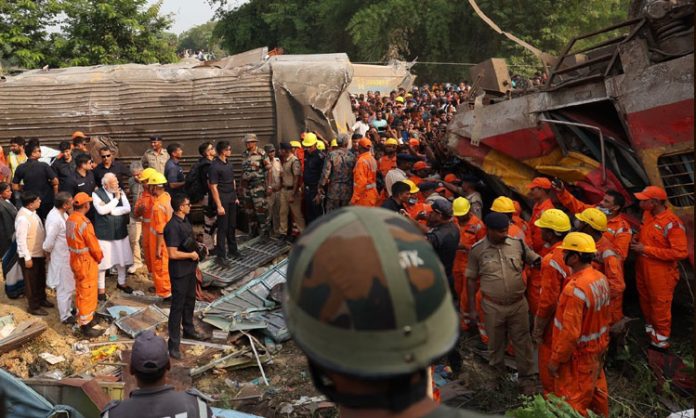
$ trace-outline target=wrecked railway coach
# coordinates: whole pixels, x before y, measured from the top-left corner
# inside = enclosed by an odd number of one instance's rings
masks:
[[[488,175],[488,183],[500,192],[509,189],[522,195],[526,194],[526,185],[535,175],[553,176],[575,184],[575,192],[586,201],[598,202],[606,189],[615,188],[627,196],[649,184],[661,186],[667,191],[671,207],[686,225],[689,242],[689,260],[693,271],[694,255],[694,87],[693,1],[657,1],[646,1],[636,17],[605,29],[573,39],[561,55],[550,62],[548,81],[542,87],[525,90],[509,90],[510,80],[504,62],[492,59],[471,70],[477,97],[466,110],[461,108],[448,128],[447,144],[464,162]],[[640,214],[632,207],[633,222],[638,223]]]

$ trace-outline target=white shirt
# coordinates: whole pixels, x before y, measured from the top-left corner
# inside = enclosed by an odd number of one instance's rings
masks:
[[[364,136],[366,132],[370,129],[370,124],[366,123],[361,120],[360,120],[354,124],[352,128],[353,133],[358,133],[362,136]]]
[[[391,188],[393,184],[399,181],[402,181],[407,179],[406,173],[402,170],[397,167],[392,169],[388,171],[385,177],[385,188],[389,197],[391,197]]]
[[[43,249],[50,254],[50,260],[47,273],[47,285],[50,287],[56,287],[60,281],[72,276],[72,272],[70,266],[70,256],[69,249],[66,238],[66,222],[68,218],[68,214],[60,211],[54,207],[47,216],[45,224],[46,236],[43,245]]]
[[[34,257],[44,257],[44,252],[42,246],[45,236],[45,230],[40,218],[37,214],[23,207],[18,212],[15,222],[16,239],[18,256],[22,258],[26,261],[30,260]]]
[[[121,192],[121,198],[122,206],[117,206],[119,201],[114,198],[114,194],[105,189],[104,190],[110,199],[110,202],[105,204],[95,191],[92,194],[93,203],[96,211],[101,215],[108,215],[119,216],[128,214],[131,212],[131,208],[125,193]]]

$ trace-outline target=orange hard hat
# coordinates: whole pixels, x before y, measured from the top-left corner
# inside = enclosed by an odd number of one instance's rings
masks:
[[[88,202],[92,202],[93,199],[87,194],[83,192],[79,192],[74,196],[73,200],[73,204],[80,206]]]
[[[448,183],[457,183],[462,181],[454,174],[450,173],[451,174],[448,174],[444,177],[444,181]]]
[[[528,186],[529,189],[535,188],[537,187],[543,189],[548,190],[552,188],[552,184],[550,180],[548,178],[542,177],[537,177],[532,180],[532,181]]]
[[[71,138],[73,139],[78,138],[86,138],[86,135],[81,131],[74,131],[72,134]]]
[[[420,170],[429,169],[432,167],[423,161],[417,161],[413,166],[413,170],[417,171]]]
[[[371,148],[372,146],[372,142],[370,139],[366,138],[362,138],[358,141],[358,145],[365,148]]]
[[[420,145],[420,141],[416,138],[411,138],[408,143],[409,143],[410,146],[418,146]]]
[[[646,200],[655,199],[663,201],[667,199],[667,195],[664,189],[660,187],[656,186],[647,186],[642,192],[634,193],[635,197],[639,200]]]

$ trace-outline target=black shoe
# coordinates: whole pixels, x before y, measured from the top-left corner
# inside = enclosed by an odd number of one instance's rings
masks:
[[[191,333],[184,332],[183,334],[183,338],[188,339],[201,341],[206,339],[206,337],[202,334],[199,333],[195,331]]]
[[[117,288],[127,294],[132,294],[134,290],[134,289],[127,285],[121,286],[123,285],[117,284]]]
[[[73,325],[77,322],[76,321],[73,315],[67,319],[63,321],[60,322],[65,325]]]
[[[230,266],[230,262],[224,257],[217,256],[215,259],[215,263],[219,266],[226,268]]]
[[[238,251],[230,251],[227,257],[228,261],[230,259],[237,259],[242,258],[242,256],[240,252]]]
[[[47,300],[44,300],[40,302],[40,305],[43,307],[49,308],[53,308],[55,305]]]
[[[106,301],[107,299],[107,297],[105,293],[101,294],[98,295],[98,300],[101,301]]]
[[[95,329],[90,325],[80,326],[83,335],[89,338],[95,338],[100,336],[106,331],[104,330],[99,330]]]
[[[169,349],[169,353],[170,357],[175,359],[179,360],[183,358],[183,356],[179,349],[177,348],[175,349]]]
[[[47,316],[48,314],[49,313],[45,310],[41,308],[37,308],[35,309],[29,309],[28,312],[29,313],[32,315],[39,316]]]

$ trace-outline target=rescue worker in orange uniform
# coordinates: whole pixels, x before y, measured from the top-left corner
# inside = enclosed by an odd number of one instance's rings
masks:
[[[148,183],[150,177],[157,172],[154,168],[147,167],[149,168],[144,169],[138,179],[144,189],[135,204],[134,211],[135,217],[142,217],[142,248],[146,249],[148,247],[148,243],[152,235],[150,230],[150,226],[153,203],[152,195]],[[152,274],[151,260],[149,258],[149,253],[144,250],[144,258],[147,269]]]
[[[426,163],[427,162],[422,161],[418,161],[413,164],[411,172],[413,173],[409,178],[409,180],[413,181],[416,185],[420,185],[420,183],[424,182],[426,178],[430,172],[431,166]]]
[[[384,154],[379,160],[378,164],[378,168],[383,177],[386,177],[387,174],[391,169],[396,168],[397,159],[396,150],[398,145],[398,141],[394,138],[388,138],[384,143]]]
[[[98,266],[103,257],[93,226],[86,215],[90,208],[91,197],[83,192],[79,192],[73,199],[73,210],[66,222],[66,238],[70,253],[70,266],[75,278],[75,302],[77,310],[77,318],[82,334],[90,338],[100,336],[105,331],[93,329],[94,316],[98,302]]]
[[[361,138],[358,143],[359,145],[359,155],[353,172],[354,176],[353,196],[350,203],[353,205],[364,206],[377,206],[379,197],[376,184],[377,176],[377,162],[371,152],[372,142],[366,138]]]
[[[556,179],[552,184],[559,202],[565,207],[573,213],[580,213],[588,208],[595,207],[604,213],[607,218],[607,229],[604,234],[619,252],[619,255],[625,260],[628,255],[629,246],[632,238],[632,230],[630,225],[622,213],[624,207],[626,202],[624,196],[616,190],[607,190],[600,203],[596,205],[591,205],[583,202],[574,197],[567,189],[562,181]]]
[[[413,181],[406,179],[401,181],[410,186],[410,190],[409,191],[410,195],[406,206],[406,210],[409,217],[423,225],[427,225],[428,214],[432,209],[430,204],[425,203],[419,188]]]
[[[576,230],[592,236],[596,243],[597,251],[593,267],[604,274],[609,283],[610,289],[610,303],[611,319],[610,324],[614,324],[623,318],[622,304],[625,287],[623,264],[623,259],[606,234],[607,226],[607,219],[605,214],[598,209],[590,207],[575,215],[578,223]]]
[[[458,197],[453,202],[453,214],[457,221],[460,229],[460,241],[456,254],[453,267],[454,285],[455,291],[459,297],[460,325],[460,329],[464,331],[469,328],[468,319],[469,312],[468,303],[468,289],[466,275],[466,270],[468,259],[468,253],[473,245],[486,236],[486,229],[482,221],[475,215],[471,211],[471,206],[468,200],[462,197]]]
[[[544,242],[541,236],[541,231],[539,227],[535,226],[534,222],[539,219],[544,210],[555,208],[549,195],[552,188],[552,182],[547,178],[541,177],[537,177],[527,186],[530,190],[530,194],[534,202],[532,214],[528,222],[528,229],[532,245],[531,246],[533,250],[543,257],[548,252],[548,248],[544,248]]]
[[[671,331],[671,306],[675,287],[679,279],[678,261],[688,257],[687,237],[683,223],[666,205],[667,195],[664,189],[654,186],[648,186],[641,192],[635,194],[643,211],[642,225],[637,240],[632,242],[630,248],[638,254],[636,265],[636,281],[641,309],[645,318],[646,330],[650,337],[653,346],[660,349],[667,349],[670,345],[669,339]]]
[[[534,319],[532,335],[532,341],[538,348],[539,377],[545,394],[554,391],[553,378],[544,365],[548,364],[552,350],[552,335],[553,331],[552,320],[560,294],[568,277],[571,273],[563,260],[563,250],[559,248],[563,240],[572,227],[569,217],[562,211],[557,209],[549,209],[543,213],[541,217],[535,223],[541,230],[542,238],[550,247],[550,251],[542,259],[540,271],[540,286],[536,311],[532,312]]]
[[[168,253],[164,239],[164,229],[172,216],[171,200],[170,195],[163,189],[167,179],[162,175],[157,173],[150,177],[148,183],[151,187],[152,199],[152,211],[150,227],[151,238],[147,243],[146,251],[149,252],[150,261],[152,266],[152,276],[156,295],[166,300],[170,300],[171,296],[171,286],[168,268]]]
[[[571,268],[572,272],[560,296],[554,319],[551,360],[545,365],[554,379],[554,392],[557,396],[562,397],[577,411],[585,416],[589,409],[598,415],[609,416],[607,383],[603,368],[603,359],[607,349],[609,340],[610,302],[610,290],[608,281],[602,273],[591,267],[597,249],[591,236],[578,232],[571,232],[564,239],[560,248],[564,250],[564,259],[567,266]]]
[[[515,212],[512,215],[512,224],[516,225],[522,232],[525,236],[525,241],[531,248],[531,238],[529,232],[528,226],[526,222],[521,215],[522,211],[520,203],[516,200],[512,200],[514,207]]]

